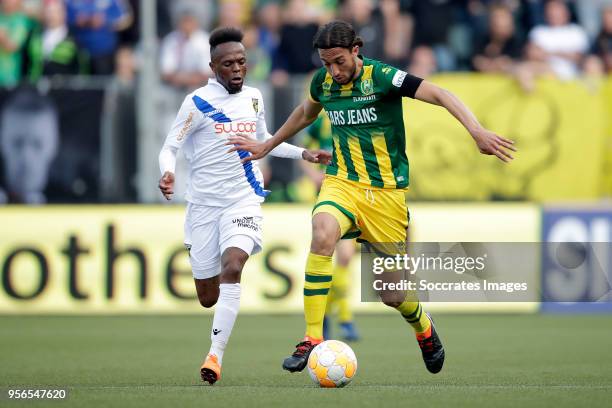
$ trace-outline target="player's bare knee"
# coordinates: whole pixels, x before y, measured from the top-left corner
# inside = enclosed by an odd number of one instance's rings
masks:
[[[198,296],[200,304],[205,308],[210,308],[214,306],[216,304],[218,296],[204,295]]]
[[[334,251],[338,237],[336,231],[326,226],[319,223],[313,223],[313,229],[311,245],[311,252],[322,255],[332,255]]]
[[[230,259],[224,261],[222,266],[221,279],[221,283],[239,283],[243,265],[240,260],[236,259]]]

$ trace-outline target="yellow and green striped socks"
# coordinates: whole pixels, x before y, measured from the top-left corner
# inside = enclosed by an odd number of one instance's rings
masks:
[[[306,325],[306,337],[314,339],[323,339],[322,328],[328,294],[332,284],[333,263],[331,256],[326,256],[309,253],[307,260],[304,287],[304,309]]]
[[[401,304],[396,308],[401,314],[404,319],[411,325],[417,334],[425,333],[429,331],[431,324],[429,319],[423,311],[421,304],[418,300],[409,300],[407,299]]]
[[[338,319],[341,322],[351,322],[353,319],[349,296],[349,285],[350,287],[349,279],[350,279],[348,267],[339,265],[336,265],[334,270],[333,279],[333,284],[328,302],[333,301],[337,307]]]

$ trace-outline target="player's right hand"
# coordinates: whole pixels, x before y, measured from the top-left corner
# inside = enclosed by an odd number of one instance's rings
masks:
[[[162,177],[159,182],[159,188],[162,193],[167,200],[171,199],[174,192],[173,190],[174,186],[175,178],[173,173],[166,171]]]

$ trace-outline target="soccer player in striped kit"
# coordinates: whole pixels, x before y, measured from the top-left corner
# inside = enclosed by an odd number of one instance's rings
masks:
[[[322,328],[328,294],[332,285],[333,264],[332,257],[337,240],[353,238],[373,246],[392,243],[399,248],[406,243],[409,218],[405,194],[409,184],[409,168],[407,159],[402,97],[409,97],[446,108],[468,131],[481,153],[495,156],[505,162],[512,160],[513,142],[484,128],[469,109],[453,94],[433,84],[383,63],[360,55],[359,51],[363,43],[350,24],[340,20],[330,22],[319,29],[312,43],[325,67],[315,72],[310,85],[309,98],[296,108],[272,139],[264,142],[257,142],[239,135],[229,138],[235,149],[247,150],[253,154],[243,162],[261,158],[275,147],[315,121],[323,108],[331,122],[333,137],[333,157],[313,211],[311,246],[305,269],[304,306],[306,325],[305,336],[291,356],[284,359],[283,368],[291,372],[302,371],[305,367],[311,350],[323,340]],[[403,300],[381,298],[385,304],[396,309],[415,332],[426,368],[432,373],[438,373],[442,368],[445,356],[443,345],[430,318],[414,294],[409,292]]]

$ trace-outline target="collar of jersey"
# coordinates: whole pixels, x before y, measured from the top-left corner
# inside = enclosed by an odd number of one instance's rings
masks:
[[[225,87],[216,80],[216,78],[209,78],[208,83],[210,85],[217,86],[223,89],[223,91],[229,96],[241,94],[242,90],[239,92],[234,94],[230,94]],[[243,86],[244,88],[244,83]]]

